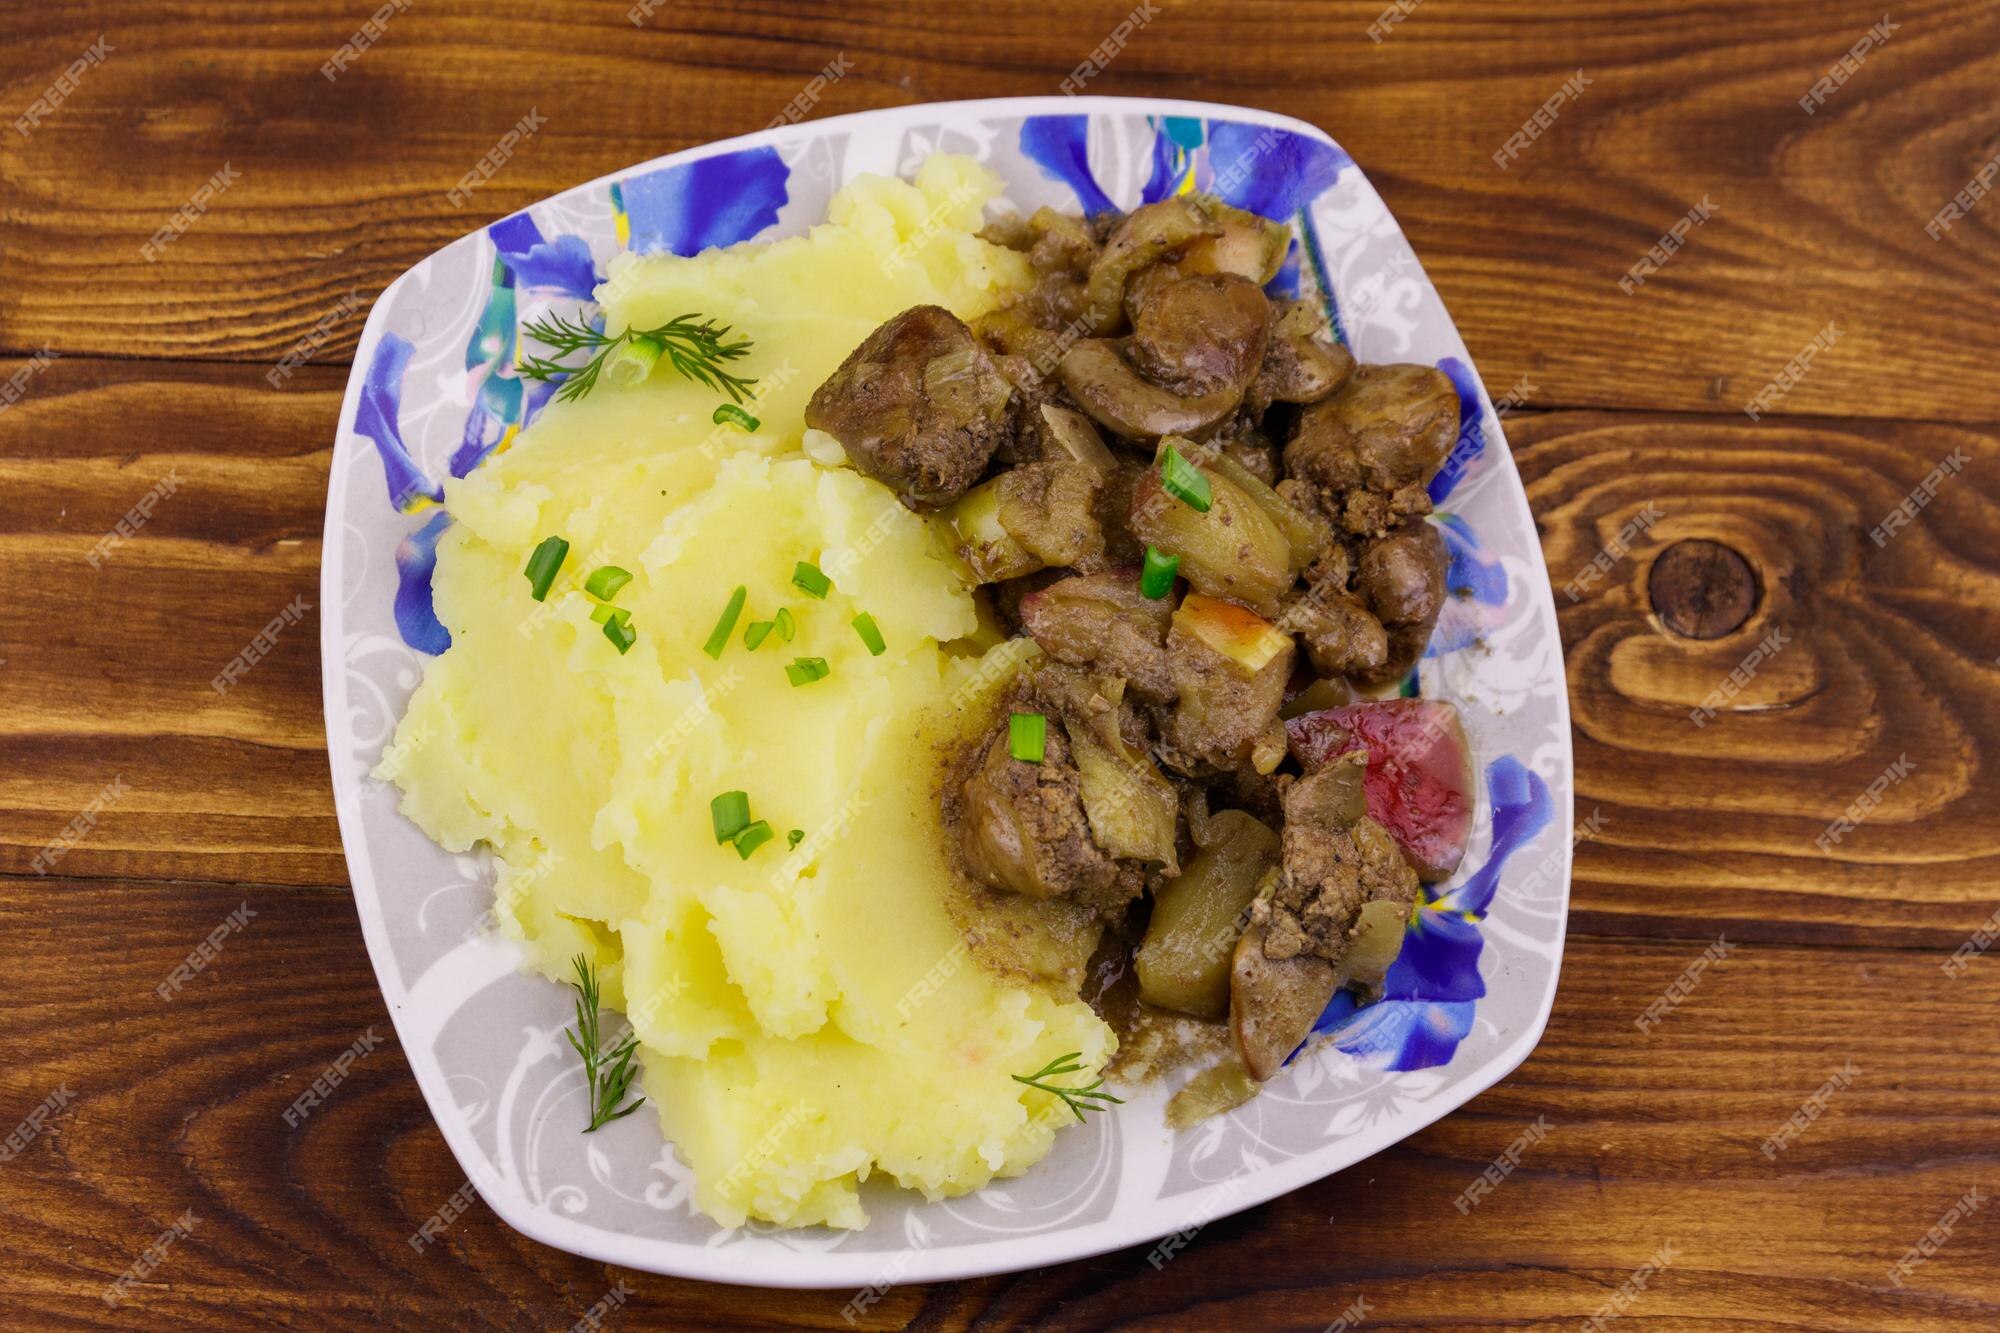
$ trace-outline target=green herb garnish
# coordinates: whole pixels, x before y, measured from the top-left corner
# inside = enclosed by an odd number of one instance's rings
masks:
[[[758,621],[745,626],[744,641],[746,649],[755,651],[774,629],[774,621]]]
[[[538,602],[545,599],[569,551],[569,543],[558,535],[543,539],[533,552],[524,572],[531,585],[531,596]]]
[[[1101,1077],[1082,1087],[1066,1087],[1047,1083],[1042,1080],[1082,1071],[1079,1051],[1054,1058],[1041,1069],[1028,1076],[1015,1075],[1010,1076],[1016,1081],[1061,1098],[1081,1123],[1086,1111],[1101,1111],[1108,1108],[1101,1103],[1123,1104],[1122,1099],[1108,1092],[1099,1091],[1104,1081]]]
[[[775,836],[771,827],[765,820],[757,820],[740,831],[733,840],[740,859],[747,860],[755,849]]]
[[[1012,758],[1019,761],[1038,764],[1044,761],[1046,741],[1046,717],[1038,713],[1013,713],[1009,720],[1009,751]]]
[[[606,638],[615,645],[621,655],[625,654],[636,640],[636,632],[629,627],[629,612],[619,609],[603,621],[603,632]]]
[[[733,592],[720,619],[704,646],[704,652],[713,659],[719,659],[742,611],[747,598],[747,585],[739,585]]]
[[[1212,502],[1211,484],[1206,474],[1188,460],[1172,445],[1166,445],[1161,452],[1162,484],[1168,492],[1198,512],[1205,513],[1210,510]]]
[[[523,326],[524,333],[556,350],[553,356],[526,356],[516,368],[523,378],[542,381],[565,380],[557,398],[563,402],[586,396],[595,386],[611,354],[626,346],[632,349],[622,357],[641,373],[662,356],[684,377],[741,401],[756,381],[730,374],[722,364],[745,356],[753,344],[747,339],[727,340],[731,327],[688,313],[652,330],[626,330],[614,335],[595,329],[580,319],[549,316]],[[595,356],[580,366],[565,365],[558,359],[572,353],[595,349]]]
[[[773,623],[776,632],[781,640],[788,643],[794,640],[796,632],[796,623],[794,618],[787,608],[781,607],[775,615]]]
[[[854,617],[851,624],[869,650],[871,656],[879,656],[886,651],[886,644],[880,631],[870,614],[863,612]]]
[[[796,849],[806,836],[803,829],[794,828],[787,833],[787,844],[789,849]]]
[[[729,791],[721,794],[711,799],[711,818],[717,844],[731,841],[751,823],[747,793],[740,791]]]
[[[1150,544],[1146,549],[1140,584],[1140,590],[1144,598],[1155,600],[1165,598],[1172,589],[1180,563],[1180,556],[1169,556]]]
[[[581,953],[573,960],[578,979],[573,985],[578,992],[576,1003],[577,1029],[565,1033],[582,1059],[590,1092],[590,1116],[586,1134],[633,1112],[645,1101],[644,1096],[618,1109],[638,1071],[634,1059],[638,1035],[630,1032],[608,1052],[601,1050],[600,1025],[600,994],[595,969]]]
[[[823,600],[832,586],[831,580],[814,563],[801,561],[796,563],[791,583],[813,598]]]
[[[791,684],[796,687],[823,679],[830,674],[830,667],[824,658],[814,657],[799,657],[785,667],[786,674]]]
[[[605,565],[592,572],[585,584],[585,590],[590,596],[602,600],[611,600],[633,577],[629,571],[617,566]]]
[[[749,432],[755,432],[760,426],[759,420],[737,405],[731,403],[719,405],[712,414],[712,424],[720,425],[726,422],[734,424]]]

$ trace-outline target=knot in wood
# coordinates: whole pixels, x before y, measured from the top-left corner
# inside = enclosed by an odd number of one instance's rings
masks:
[[[1657,556],[1649,576],[1649,595],[1654,610],[1666,627],[1677,635],[1700,640],[1715,639],[1732,632],[1745,622],[1758,603],[1759,587],[1755,573],[1742,555],[1726,545],[1706,539],[1687,539],[1673,545]]]

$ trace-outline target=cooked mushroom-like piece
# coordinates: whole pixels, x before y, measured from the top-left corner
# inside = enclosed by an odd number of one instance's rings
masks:
[[[1402,680],[1416,666],[1427,648],[1434,626],[1434,621],[1388,627],[1389,652],[1384,664],[1376,670],[1357,674],[1354,678],[1358,684],[1371,687],[1386,685]]]
[[[1306,1038],[1338,988],[1338,974],[1333,964],[1313,955],[1298,955],[1283,959],[1268,958],[1264,950],[1265,926],[1253,924],[1239,939],[1232,958],[1230,993],[1230,1028],[1237,1052],[1248,1075],[1259,1082],[1270,1080]]]
[[[1340,394],[1306,408],[1284,458],[1287,472],[1335,492],[1361,486],[1384,493],[1430,480],[1445,459],[1456,437],[1460,401],[1451,380],[1434,367],[1409,364],[1363,366],[1356,370]]]
[[[1159,288],[1135,315],[1133,333],[1126,343],[1126,357],[1148,378],[1188,397],[1225,389],[1240,394],[1248,389],[1263,361],[1270,325],[1270,304],[1255,283],[1232,274],[1185,278]]]
[[[978,233],[981,240],[1016,251],[1026,251],[1034,242],[1036,238],[1027,218],[1017,213],[1009,213],[997,217],[987,222]]]
[[[892,317],[864,341],[813,394],[805,413],[806,425],[835,436],[856,468],[895,489],[912,507],[931,508],[952,502],[976,482],[1005,436],[1010,388],[964,323],[938,306],[919,306]]]
[[[1389,649],[1379,666],[1349,673],[1360,683],[1374,685],[1398,680],[1417,663],[1428,643],[1445,600],[1447,558],[1441,535],[1432,525],[1422,522],[1403,525],[1363,546],[1354,584],[1387,628]]]
[[[1094,840],[1111,856],[1126,860],[1158,863],[1166,875],[1178,875],[1178,795],[1172,786],[1160,773],[1144,749],[1131,745],[1121,734],[1113,718],[1101,714],[1088,723],[1066,718],[1064,727],[1080,776],[1080,795]]]
[[[993,731],[975,770],[963,785],[960,832],[967,867],[975,879],[990,887],[1037,898],[1104,893],[1120,878],[1120,867],[1092,841],[1080,793],[1080,777],[1060,725],[1046,726],[1043,761],[1034,764],[1010,756],[1008,727],[1004,719]]]
[[[1215,236],[1196,239],[1184,247],[1177,267],[1189,274],[1221,273],[1239,275],[1261,288],[1277,277],[1290,246],[1291,232],[1287,225],[1209,198],[1203,202],[1221,229]]]
[[[971,326],[978,339],[1004,356],[1018,358],[1019,363],[1007,376],[1017,387],[1038,388],[1052,377],[1065,349],[1059,334],[1037,324],[1024,304],[1016,303],[978,317]]]
[[[1045,653],[1059,662],[1124,678],[1135,696],[1154,702],[1169,702],[1175,694],[1165,646],[1173,604],[1170,599],[1147,599],[1141,594],[1136,571],[1110,571],[1064,579],[1025,598],[1020,605],[1023,626]]]
[[[1389,657],[1389,634],[1379,619],[1352,594],[1318,583],[1287,603],[1278,621],[1280,627],[1299,636],[1313,669],[1324,677],[1358,677],[1371,675],[1383,668]]]
[[[1325,400],[1344,387],[1357,368],[1355,360],[1348,348],[1325,337],[1325,322],[1314,302],[1299,299],[1286,305],[1276,319],[1252,396],[1254,405],[1275,402],[1309,404]]]
[[[1207,197],[1194,197],[1188,205],[1202,212],[1221,229],[1215,236],[1197,236],[1169,256],[1132,272],[1125,287],[1125,314],[1136,324],[1140,310],[1161,288],[1192,276],[1231,275],[1248,280],[1260,290],[1279,274],[1290,244],[1290,228]]]
[[[1013,468],[995,480],[1000,495],[999,516],[1002,526],[1032,555],[1051,567],[1075,566],[1102,553],[1105,541],[1094,510],[1104,475],[1096,468],[1064,459],[1047,461]]]
[[[1105,538],[1098,521],[1097,498],[1106,474],[1090,466],[1066,460],[1026,464],[1009,469],[965,495],[950,511],[950,519],[960,538],[960,553],[981,583],[1016,578],[1048,566],[1073,566],[1102,554]]]
[[[1028,230],[1032,238],[1029,253],[1030,264],[1040,273],[1062,275],[1079,282],[1086,281],[1100,248],[1087,223],[1079,217],[1060,213],[1045,206],[1038,209],[1028,220]]]
[[[1226,419],[1242,399],[1242,390],[1230,388],[1184,396],[1150,381],[1122,355],[1115,341],[1085,338],[1069,349],[1060,363],[1061,382],[1085,413],[1115,434],[1137,441],[1151,441],[1166,435],[1201,436]]]
[[[1064,458],[1107,474],[1115,468],[1116,460],[1089,418],[1074,410],[1051,403],[1041,403],[1035,409],[1036,426],[1044,442],[1044,457]]]
[[[1292,638],[1238,605],[1191,593],[1174,615],[1166,643],[1178,701],[1162,720],[1163,757],[1179,770],[1192,774],[1211,769],[1251,768],[1268,774],[1283,757],[1283,725],[1277,717],[1296,652]],[[1280,740],[1276,754],[1271,749],[1274,735]]]
[[[1116,225],[1091,267],[1086,288],[1086,304],[1083,315],[1093,333],[1113,332],[1124,316],[1125,283],[1132,274],[1161,259],[1199,237],[1221,235],[1223,228],[1211,210],[1198,198],[1170,198],[1137,208]]]
[[[1398,528],[1387,535],[1370,541],[1361,548],[1355,583],[1377,617],[1387,626],[1424,623],[1427,639],[1430,626],[1434,624],[1444,601],[1447,558],[1441,536],[1431,524],[1419,522]]]
[[[1272,443],[1256,432],[1251,431],[1215,441],[1214,446],[1220,453],[1267,487],[1275,485],[1279,478],[1279,462],[1278,451]]]

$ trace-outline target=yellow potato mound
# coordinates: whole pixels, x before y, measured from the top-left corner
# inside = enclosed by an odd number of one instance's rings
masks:
[[[549,978],[566,982],[578,952],[599,965],[606,1004],[626,1011],[640,1037],[644,1089],[697,1181],[695,1204],[720,1223],[865,1225],[856,1183],[876,1172],[933,1197],[962,1193],[1039,1161],[1063,1118],[1053,1098],[1011,1079],[1078,1050],[1089,1080],[1111,1054],[1116,1038],[1085,1005],[1038,989],[1010,987],[971,962],[945,905],[944,851],[935,790],[941,742],[961,728],[967,701],[1006,673],[979,621],[955,556],[880,483],[802,454],[802,409],[813,388],[885,317],[924,302],[973,318],[1028,278],[1022,259],[973,235],[999,182],[967,158],[929,159],[913,184],[869,176],[843,190],[810,236],[693,256],[620,257],[603,291],[610,328],[649,327],[691,310],[723,319],[756,342],[737,370],[760,379],[756,433],[710,423],[719,396],[661,368],[641,384],[604,383],[579,403],[559,404],[445,495],[454,523],[438,549],[434,603],[454,645],[429,665],[392,746],[404,812],[448,850],[488,842],[498,855],[500,920]],[[778,835],[745,860],[712,835],[709,799],[739,789]],[[591,618],[582,579],[603,563],[633,572],[617,600],[638,639],[622,657]],[[537,542],[556,534],[571,542],[570,556],[545,604],[532,601],[523,570]],[[786,607],[797,621],[796,640],[745,649],[743,629]],[[737,584],[749,601],[720,661],[701,650]],[[815,561],[835,582],[824,602],[791,585],[797,561]],[[783,667],[796,656],[824,657],[829,676],[794,688]],[[850,620],[871,613],[888,649],[872,657]]]

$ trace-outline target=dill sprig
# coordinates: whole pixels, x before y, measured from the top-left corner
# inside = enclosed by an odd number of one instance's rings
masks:
[[[745,356],[753,345],[746,337],[729,341],[731,327],[691,313],[649,330],[629,329],[610,335],[576,318],[549,316],[526,324],[522,331],[555,350],[553,355],[527,355],[517,368],[524,378],[547,381],[566,377],[557,399],[562,402],[583,397],[594,388],[610,354],[628,344],[641,365],[648,368],[663,356],[681,376],[723,393],[740,404],[756,382],[727,372],[723,363]],[[577,352],[595,349],[595,355],[582,365],[565,365],[560,359]]]
[[[1102,1103],[1123,1104],[1122,1099],[1108,1092],[1098,1090],[1104,1085],[1101,1077],[1082,1087],[1065,1087],[1048,1083],[1043,1080],[1081,1071],[1080,1052],[1072,1052],[1055,1058],[1041,1069],[1030,1075],[1012,1075],[1013,1080],[1061,1098],[1080,1122],[1084,1120],[1084,1111],[1101,1111],[1107,1109]]]
[[[632,1113],[645,1101],[643,1096],[620,1109],[615,1109],[627,1093],[637,1071],[634,1061],[637,1035],[630,1032],[608,1053],[601,1050],[600,1023],[600,991],[595,969],[580,953],[573,961],[579,979],[573,985],[578,992],[576,1003],[577,1030],[565,1033],[582,1059],[590,1092],[590,1121],[586,1133]]]

